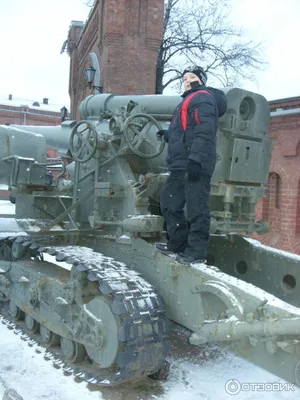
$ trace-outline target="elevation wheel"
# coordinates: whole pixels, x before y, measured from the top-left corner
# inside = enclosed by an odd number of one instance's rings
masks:
[[[147,114],[139,113],[131,116],[126,119],[124,123],[123,133],[128,146],[132,152],[142,158],[149,159],[154,158],[160,155],[163,151],[165,147],[165,140],[160,141],[156,138],[153,140],[150,139],[150,131],[153,126],[155,126],[157,130],[162,130],[161,126],[155,118]],[[147,151],[140,151],[143,147],[147,149]],[[150,152],[149,149],[154,149],[154,151]]]

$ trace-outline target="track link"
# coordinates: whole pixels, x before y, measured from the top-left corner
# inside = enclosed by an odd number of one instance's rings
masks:
[[[169,324],[165,309],[165,305],[162,299],[157,293],[154,287],[144,280],[139,274],[122,263],[98,253],[87,247],[64,245],[55,238],[33,238],[18,235],[0,238],[0,243],[10,247],[14,241],[41,254],[46,253],[55,257],[57,262],[65,262],[80,272],[85,272],[87,280],[98,283],[99,294],[109,298],[111,311],[121,323],[118,329],[118,337],[120,344],[120,349],[115,360],[115,365],[103,374],[100,367],[95,368],[96,364],[90,365],[85,370],[80,369],[80,365],[72,365],[69,361],[61,360],[61,355],[53,347],[47,348],[46,357],[48,352],[54,360],[54,367],[63,367],[64,371],[72,373],[91,383],[106,386],[111,386],[144,378],[152,374],[156,376],[159,370],[164,370],[166,364],[165,359],[169,350]],[[16,323],[5,313],[2,317],[2,321],[11,329],[22,333],[23,338],[30,341],[28,334],[21,325]],[[35,334],[32,342],[41,345]]]

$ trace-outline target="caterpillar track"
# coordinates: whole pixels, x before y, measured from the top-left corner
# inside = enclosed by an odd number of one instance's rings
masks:
[[[137,272],[130,269],[124,264],[95,252],[91,248],[62,244],[58,238],[41,237],[37,238],[16,235],[0,238],[0,287],[1,321],[31,345],[36,345],[36,352],[44,352],[44,358],[53,360],[53,365],[90,383],[105,386],[112,386],[150,376],[157,378],[165,378],[168,368],[165,360],[169,347],[168,338],[169,326],[164,303],[153,287],[144,280]],[[47,254],[55,258],[55,265],[44,260]]]

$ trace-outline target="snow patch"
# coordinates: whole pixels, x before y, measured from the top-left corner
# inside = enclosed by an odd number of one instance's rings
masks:
[[[272,374],[242,359],[231,352],[222,352],[219,357],[214,356],[215,347],[204,347],[202,351],[202,357],[191,355],[192,347],[181,348],[181,342],[172,344],[181,352],[177,356],[173,351],[168,360],[171,364],[170,374],[166,381],[161,382],[146,380],[138,384],[125,384],[121,387],[111,388],[103,388],[94,386],[91,391],[87,382],[77,382],[73,376],[64,376],[61,370],[53,368],[52,363],[45,361],[43,357],[35,352],[34,348],[30,347],[11,331],[0,323],[0,377],[5,378],[6,385],[13,388],[26,400],[74,400],[78,399],[91,400],[119,400],[123,399],[134,400],[231,400],[235,399],[240,400],[291,400],[300,397],[300,389],[296,387],[293,391],[272,392],[252,391],[243,391],[235,396],[227,394],[225,388],[226,382],[232,379],[236,379],[241,383],[284,383],[284,380],[280,379]],[[176,331],[176,337],[181,337],[185,343],[185,334]],[[4,391],[0,383],[0,394],[3,395]]]
[[[282,256],[287,257],[291,259],[296,260],[300,262],[300,256],[296,254],[289,252],[281,250],[268,246],[264,245],[258,241],[254,239],[246,237],[243,237],[244,239],[250,243],[255,247],[259,249],[262,249],[266,251],[270,252],[279,256]]]
[[[1,214],[10,214],[14,215],[15,213],[15,204],[13,204],[9,201],[0,200],[0,216],[1,218]]]
[[[56,261],[56,260],[55,256],[52,256],[46,253],[43,253],[44,261],[54,264],[60,267],[70,271],[72,267],[72,265],[65,262],[60,262]]]
[[[229,275],[205,264],[198,264],[194,263],[196,264],[192,264],[192,268],[199,270],[202,274],[206,275],[210,282],[214,277],[218,283],[218,284],[222,283],[223,284],[234,287],[235,293],[239,293],[244,292],[244,295],[252,296],[256,298],[258,301],[262,302],[266,300],[268,301],[268,306],[273,306],[300,317],[300,309],[285,302],[265,291],[253,285],[235,277]]]

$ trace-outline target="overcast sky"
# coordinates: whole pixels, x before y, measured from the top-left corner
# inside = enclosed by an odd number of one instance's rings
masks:
[[[90,10],[81,0],[0,0],[0,32],[1,36],[0,47],[1,51],[0,74],[0,95],[6,96],[10,93],[15,96],[35,100],[40,100],[44,97],[48,97],[50,102],[69,105],[68,85],[69,75],[69,56],[65,53],[61,55],[60,51],[63,43],[67,37],[69,26],[72,20],[85,21]],[[247,37],[256,41],[263,41],[265,58],[269,64],[265,72],[257,74],[258,86],[249,82],[243,83],[243,88],[263,94],[268,100],[296,96],[300,96],[299,63],[300,59],[299,32],[300,10],[300,0],[231,0],[233,5],[231,16],[233,23],[237,26],[241,26],[247,30]]]

